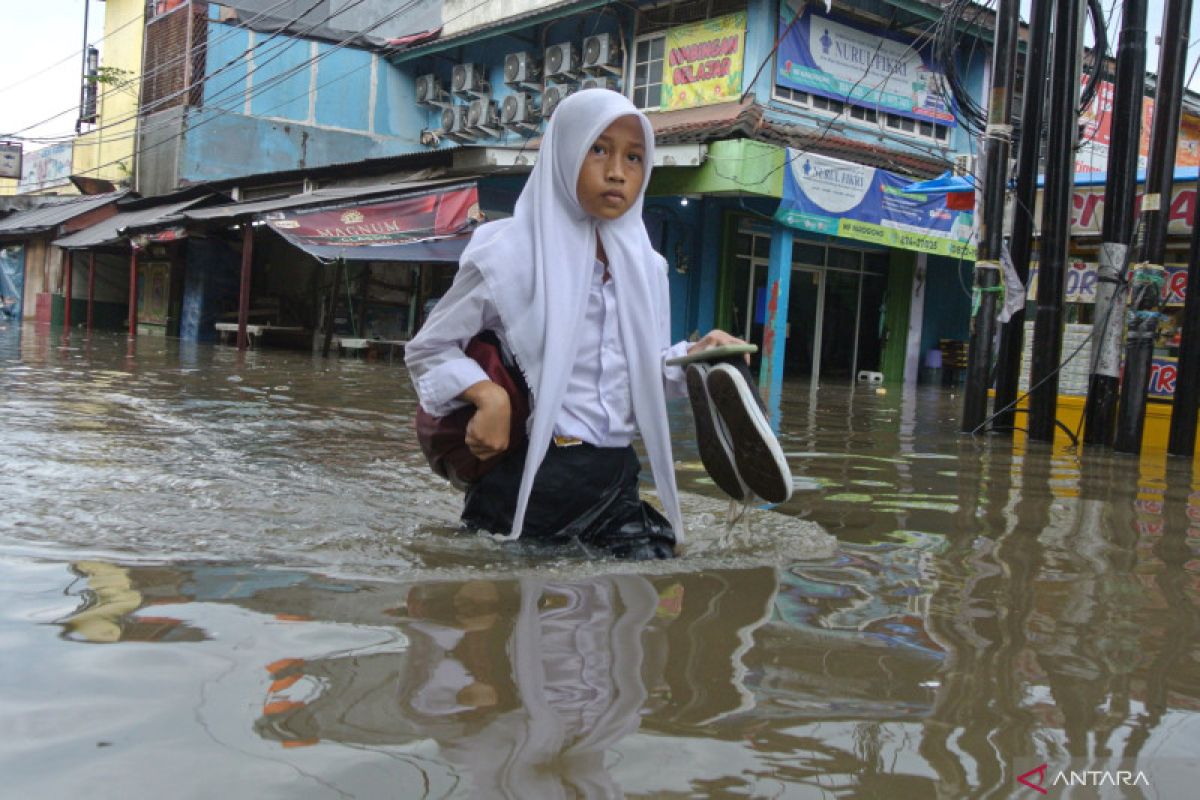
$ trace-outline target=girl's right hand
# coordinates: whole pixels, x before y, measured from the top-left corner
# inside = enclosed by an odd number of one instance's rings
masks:
[[[482,381],[463,391],[463,398],[477,407],[466,428],[465,441],[471,453],[481,460],[486,460],[504,453],[508,448],[511,423],[511,405],[507,392],[497,384],[490,381]]]

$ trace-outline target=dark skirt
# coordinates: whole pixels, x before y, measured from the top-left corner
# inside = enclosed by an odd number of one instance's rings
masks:
[[[640,498],[638,490],[639,462],[633,447],[601,448],[586,444],[564,447],[551,445],[536,475],[528,504],[521,538],[548,544],[579,544],[622,559],[658,559],[674,557],[675,536],[668,519]],[[523,447],[502,456],[502,462],[467,489],[462,521],[470,529],[504,533],[511,531],[526,453]]]

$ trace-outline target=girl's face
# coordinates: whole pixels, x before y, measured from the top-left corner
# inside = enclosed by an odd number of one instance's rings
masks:
[[[612,220],[620,217],[634,204],[642,188],[646,167],[644,161],[645,148],[641,123],[637,117],[630,115],[619,118],[603,131],[590,148],[583,161],[576,187],[577,198],[582,208],[590,215],[605,220]]]

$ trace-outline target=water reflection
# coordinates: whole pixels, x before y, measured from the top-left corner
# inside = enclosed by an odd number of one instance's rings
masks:
[[[807,518],[838,534],[837,553],[820,561],[787,546],[788,531],[764,526],[728,553],[709,541],[677,562],[659,566],[586,563],[558,554],[520,553],[451,535],[458,500],[428,476],[409,436],[412,402],[401,367],[269,352],[158,342],[79,337],[64,341],[28,328],[18,341],[0,334],[0,497],[0,651],[12,668],[0,674],[0,726],[22,732],[0,745],[7,764],[42,759],[9,779],[19,796],[64,796],[83,790],[117,758],[96,742],[122,742],[122,755],[167,783],[166,752],[200,754],[232,796],[255,795],[746,795],[915,798],[1025,797],[1015,778],[1042,763],[1103,770],[1132,763],[1147,770],[1158,797],[1187,796],[1186,786],[1156,772],[1177,763],[1196,770],[1200,726],[1200,493],[1188,466],[1157,459],[1087,458],[1060,448],[959,437],[953,430],[959,400],[934,390],[885,396],[830,385],[785,395],[784,444],[802,490],[770,519]],[[685,425],[678,438],[682,485],[712,501],[713,490],[694,469]]]

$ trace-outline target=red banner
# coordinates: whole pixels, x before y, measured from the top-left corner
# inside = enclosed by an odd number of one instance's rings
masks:
[[[277,211],[266,216],[266,223],[278,233],[298,245],[345,247],[401,245],[418,241],[455,235],[466,230],[471,223],[480,219],[477,188],[473,185],[439,192],[408,196],[377,203],[362,203],[347,207],[309,211]]]

